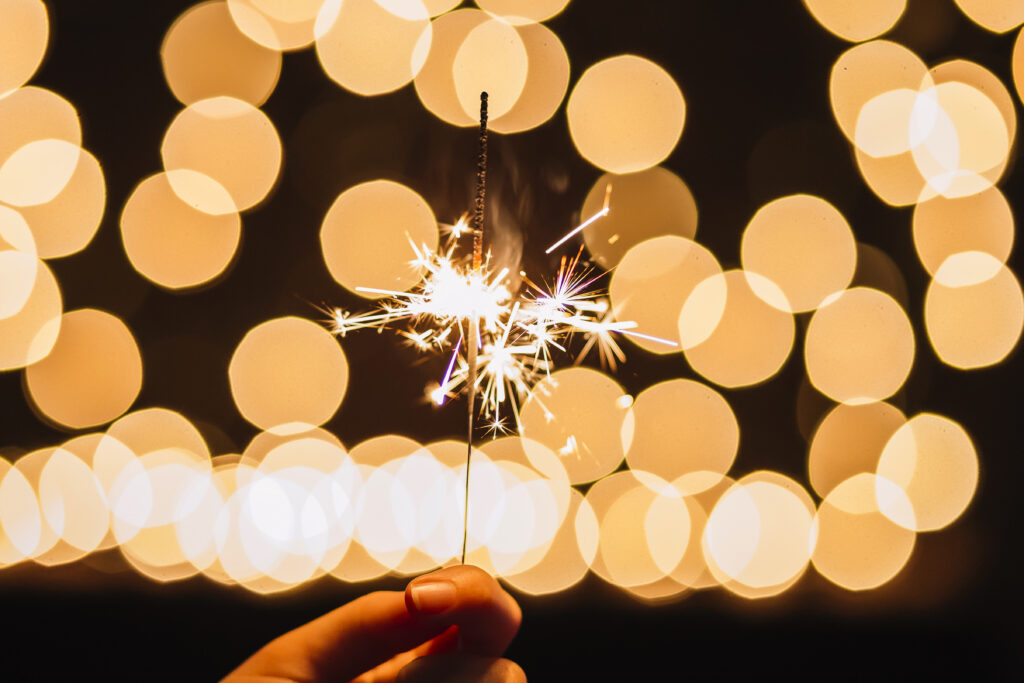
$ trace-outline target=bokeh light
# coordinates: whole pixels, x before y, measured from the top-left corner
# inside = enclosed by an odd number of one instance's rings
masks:
[[[500,133],[515,133],[535,128],[552,118],[563,100],[567,91],[570,71],[569,57],[561,41],[555,33],[542,24],[528,24],[514,27],[526,51],[527,61],[526,80],[513,106],[506,112],[489,121],[489,128]]]
[[[334,280],[351,291],[368,298],[378,298],[386,295],[379,292],[359,291],[359,287],[402,292],[419,282],[422,268],[412,264],[416,249],[436,250],[439,239],[439,231],[432,209],[420,195],[406,186],[387,180],[376,180],[354,186],[339,195],[333,203],[324,218],[320,233],[320,242],[325,262]]]
[[[604,269],[614,268],[631,248],[648,239],[670,235],[676,235],[694,240],[697,229],[698,211],[694,197],[684,181],[670,170],[657,166],[640,172],[621,175],[604,173],[587,193],[580,216],[593,216],[601,210],[607,197],[609,204],[609,213],[585,229],[582,234],[589,253]]]
[[[988,254],[1004,264],[1010,253],[1014,241],[1015,231],[1013,215],[1007,198],[996,186],[967,197],[951,199],[938,196],[917,204],[914,209],[912,226],[915,249],[926,271],[934,277],[944,262],[953,255],[972,251]]]
[[[47,357],[29,367],[25,375],[27,393],[33,404],[43,415],[59,424],[78,429],[99,425],[111,421],[127,411],[138,395],[142,384],[142,360],[136,340],[126,325],[114,315],[94,309],[78,309],[64,314],[55,346]]]
[[[471,118],[479,118],[481,92],[488,92],[489,114],[497,118],[510,111],[518,100],[525,86],[529,64],[528,54],[519,33],[510,24],[498,19],[488,19],[471,30],[456,52],[452,67],[456,94],[464,112]]]
[[[569,0],[475,0],[476,4],[482,9],[494,15],[502,17],[511,22],[538,22],[545,21],[557,15],[569,4]]]
[[[205,99],[221,96],[234,97],[258,106],[264,103],[276,87],[281,71],[281,56],[279,52],[256,43],[240,30],[233,19],[226,2],[218,0],[194,5],[177,18],[165,35],[160,51],[164,74],[170,89],[176,98],[186,105]]]
[[[764,381],[778,372],[788,357],[794,342],[795,326],[792,314],[785,311],[788,305],[780,289],[765,277],[736,269],[711,276],[698,284],[686,301],[678,318],[679,333],[686,359],[694,370],[714,383],[727,387],[749,386]]]
[[[241,414],[249,421],[262,429],[283,433],[303,431],[309,427],[324,424],[337,410],[346,391],[348,379],[348,364],[340,345],[324,327],[303,318],[288,317],[269,320],[251,329],[239,343],[231,359],[228,371],[233,398]]]
[[[683,494],[692,495],[715,485],[730,469],[736,456],[740,436],[738,423],[728,403],[718,392],[696,381],[677,379],[655,384],[637,395],[632,408],[635,421],[634,437],[626,456],[630,469],[650,472],[670,482]]]
[[[28,86],[0,97],[0,121],[5,122],[0,131],[0,170],[4,174],[2,201],[24,205],[41,203],[53,198],[69,181],[79,157],[71,152],[80,148],[82,136],[79,118],[73,105],[62,97],[46,89]],[[39,165],[54,161],[58,165],[49,170]]]
[[[241,235],[241,221],[237,212],[214,214],[204,211],[185,201],[175,191],[170,176],[179,176],[176,185],[189,187],[189,194],[197,195],[197,188],[205,188],[209,193],[206,197],[218,197],[217,204],[226,205],[232,202],[226,190],[214,180],[195,171],[179,171],[151,175],[137,185],[126,202],[120,218],[121,237],[128,260],[140,274],[159,285],[173,289],[192,287],[208,282],[222,273],[233,260]]]
[[[0,97],[22,86],[29,80],[38,68],[47,49],[49,34],[49,21],[46,6],[41,0],[1,0],[0,5]]]
[[[907,379],[914,361],[915,345],[913,330],[906,313],[892,297],[880,291],[858,286],[837,295],[816,311],[808,326],[804,350],[805,363],[810,381],[822,393],[836,401],[849,404],[869,403],[886,399],[898,391]]]
[[[793,195],[775,200],[760,208],[744,230],[741,248],[741,262],[745,271],[763,276],[785,294],[784,302],[773,296],[774,288],[762,293],[757,286],[764,281],[756,279],[748,280],[754,292],[771,305],[786,304],[783,310],[801,312],[816,309],[825,298],[846,288],[855,273],[857,252],[852,231],[840,212],[825,200],[809,195]]]
[[[387,3],[369,0],[325,0],[316,22],[316,53],[325,72],[331,79],[346,89],[361,95],[377,95],[393,91],[409,83],[421,68],[430,48],[432,30],[427,9],[420,0],[407,0],[394,8],[402,10],[402,14],[395,13]]]
[[[538,383],[521,409],[521,431],[528,454],[531,442],[537,442],[559,455],[572,484],[591,482],[614,471],[623,460],[628,446],[624,435],[632,433],[632,420],[628,402],[624,407],[622,399],[625,393],[620,385],[605,374],[586,368],[569,368],[553,372]]]
[[[904,13],[906,6],[906,0],[871,0],[851,3],[844,0],[804,0],[804,4],[818,22],[829,31],[843,39],[853,42],[869,40],[885,33],[892,28]]]
[[[83,148],[78,156],[76,165],[68,181],[56,196],[47,202],[19,208],[20,213],[29,224],[36,241],[39,257],[45,259],[63,257],[80,252],[91,242],[99,227],[104,213],[106,201],[106,186],[102,169],[97,159]]]
[[[56,138],[29,142],[9,156],[0,166],[0,201],[16,206],[29,206],[49,202],[63,190],[70,180],[79,161],[81,149],[75,144]]]
[[[490,15],[482,11],[471,9],[459,9],[442,15],[431,23],[432,37],[429,51],[421,68],[414,78],[414,87],[423,106],[437,117],[453,125],[466,127],[478,124],[478,103],[472,114],[464,111],[456,90],[453,67],[456,56],[467,37],[474,29],[491,19]]]
[[[8,370],[30,365],[46,357],[52,349],[58,337],[63,309],[63,301],[57,281],[49,267],[38,260],[31,291],[18,312],[5,318],[0,318],[0,370]]]
[[[997,33],[1002,33],[1012,30],[1024,22],[1024,5],[1018,0],[953,0],[966,16],[982,27]]]
[[[848,590],[864,590],[876,588],[892,579],[906,565],[915,545],[916,533],[893,521],[882,512],[882,508],[899,512],[897,516],[903,520],[913,512],[905,493],[897,485],[871,473],[861,473],[842,482],[821,502],[815,520],[816,539],[812,559],[815,569],[828,580]]]
[[[925,295],[924,322],[931,345],[941,360],[947,364],[962,369],[985,367],[1001,362],[1018,344],[1024,324],[1024,295],[1019,281],[1012,271],[991,255],[980,252],[967,252],[951,256],[940,266]]]
[[[680,342],[679,316],[688,298],[701,283],[722,272],[713,254],[706,248],[684,237],[669,235],[650,239],[635,245],[623,257],[613,272],[609,288],[612,307],[618,320],[630,320],[636,323],[636,332],[672,342]],[[679,346],[637,336],[628,336],[629,340],[647,351],[661,354],[678,352]]]
[[[809,446],[807,467],[810,484],[819,497],[825,498],[841,483],[854,476],[865,472],[875,473],[882,452],[891,437],[907,421],[903,412],[889,403],[877,402],[858,405],[840,404],[832,408],[817,426]]]
[[[600,62],[590,67],[582,74],[571,92],[567,106],[569,130],[577,149],[585,159],[601,169],[614,173],[630,173],[640,171],[661,163],[674,149],[682,133],[686,112],[686,105],[681,91],[670,74],[652,61],[633,55],[620,55]]]
[[[235,24],[248,38],[265,47],[274,50],[287,51],[300,49],[311,45],[315,38],[314,27],[324,0],[227,0],[227,7]]]
[[[265,198],[276,182],[280,170],[282,153],[281,143],[273,124],[267,116],[247,102],[229,97],[215,97],[194,102],[177,115],[166,131],[161,147],[163,163],[173,189],[186,203],[207,213],[221,215],[251,208]],[[194,182],[197,173],[213,180],[227,191],[232,201],[227,203],[220,192],[210,192],[206,183]],[[175,171],[190,171],[194,173],[172,173]]]
[[[0,206],[0,319],[7,318],[19,312],[24,306],[34,288],[39,261],[34,236],[27,223],[19,212],[11,208]]]

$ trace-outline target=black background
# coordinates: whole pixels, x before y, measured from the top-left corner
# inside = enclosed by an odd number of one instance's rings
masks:
[[[797,586],[777,598],[751,602],[720,591],[700,592],[667,605],[643,605],[591,575],[570,591],[542,598],[522,597],[524,627],[508,652],[534,680],[745,678],[772,671],[796,678],[915,678],[952,672],[1001,679],[1022,662],[1021,535],[1017,527],[1024,475],[1015,388],[1022,374],[1020,352],[996,368],[964,373],[938,363],[922,328],[923,296],[928,280],[913,251],[909,210],[887,207],[864,185],[828,107],[830,66],[849,45],[825,31],[796,0],[689,2],[576,0],[548,25],[562,38],[571,59],[573,84],[586,67],[606,57],[630,52],[657,61],[673,75],[687,98],[687,121],[681,142],[664,164],[686,180],[701,211],[697,236],[726,266],[737,264],[741,231],[758,206],[785,193],[806,192],[826,197],[848,218],[859,240],[882,249],[898,263],[906,282],[919,351],[911,379],[894,401],[909,414],[932,410],[961,422],[973,438],[981,459],[980,483],[973,504],[951,528],[920,536],[910,563],[892,582],[875,591],[849,594],[809,571]],[[164,130],[179,109],[162,76],[158,51],[163,35],[188,1],[116,2],[51,0],[49,53],[32,84],[53,89],[78,107],[85,145],[103,165],[108,187],[107,211],[100,231],[87,251],[50,263],[61,284],[66,308],[101,307],[124,318],[142,344],[145,382],[135,408],[159,405],[178,410],[198,424],[215,453],[239,452],[255,433],[232,406],[225,367],[243,333],[263,320],[288,314],[317,318],[310,302],[359,307],[329,276],[319,251],[319,223],[336,194],[358,182],[383,177],[407,184],[429,200],[440,220],[454,220],[470,202],[476,134],[445,125],[423,109],[410,86],[370,100],[347,93],[324,76],[311,50],[285,55],[280,83],[263,108],[278,128],[285,150],[281,180],[268,201],[243,216],[243,241],[232,268],[211,286],[186,294],[169,294],[135,274],[122,251],[117,227],[120,210],[136,182],[161,169],[159,146]],[[280,595],[260,596],[198,578],[162,586],[124,569],[115,549],[66,567],[46,568],[28,563],[0,570],[0,679],[61,679],[87,673],[113,680],[216,680],[271,638],[371,589],[403,587],[399,578],[352,586],[327,578]],[[490,209],[523,226],[525,268],[549,271],[555,264],[542,250],[575,219],[585,193],[601,173],[579,158],[568,135],[563,106],[549,123],[525,134],[492,137]],[[460,411],[439,412],[421,402],[425,376],[412,351],[370,335],[344,341],[352,373],[346,400],[328,427],[348,445],[392,431],[425,441],[461,437]],[[764,386],[722,391],[738,415],[743,436],[732,476],[769,466],[806,483],[806,447],[795,414],[802,374],[800,334],[784,371]],[[1012,88],[1010,61],[1015,32],[998,36],[972,25],[949,0],[914,0],[889,38],[904,43],[931,65],[956,57],[979,61]],[[34,415],[22,393],[20,372],[0,374],[0,445],[32,450],[69,438]],[[633,394],[662,379],[694,376],[681,358],[654,358],[635,350],[616,377]],[[1016,210],[1022,200],[1020,168],[1013,161],[1001,184]],[[1009,264],[1021,274],[1019,249]]]

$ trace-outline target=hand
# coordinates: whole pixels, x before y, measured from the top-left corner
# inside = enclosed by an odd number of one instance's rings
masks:
[[[382,591],[363,596],[270,642],[237,668],[221,683],[321,683],[352,680],[358,683],[428,683],[436,681],[494,683],[525,683],[526,677],[516,664],[500,657],[518,630],[522,613],[513,598],[487,573],[474,566],[453,566],[411,580],[404,592]],[[458,650],[458,635],[462,633],[462,647]]]

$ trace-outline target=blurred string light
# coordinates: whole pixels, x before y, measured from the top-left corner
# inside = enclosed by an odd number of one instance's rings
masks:
[[[964,514],[977,489],[980,460],[968,433],[948,416],[906,413],[888,402],[905,385],[920,349],[910,322],[906,284],[889,256],[856,240],[856,230],[827,199],[803,194],[776,198],[756,211],[743,232],[739,268],[726,269],[697,238],[697,205],[683,180],[661,166],[681,137],[687,104],[672,77],[649,59],[623,54],[592,65],[573,85],[567,107],[568,130],[580,154],[604,172],[583,201],[581,216],[596,214],[614,184],[609,213],[580,234],[591,259],[611,269],[609,310],[679,343],[679,350],[630,339],[646,351],[677,353],[704,379],[656,382],[633,397],[603,371],[575,366],[542,375],[521,407],[521,435],[495,439],[474,450],[466,557],[525,594],[564,591],[592,572],[641,600],[660,601],[716,586],[750,599],[777,595],[795,584],[809,567],[849,591],[876,588],[896,576],[911,556],[918,534],[944,528]],[[54,92],[28,85],[49,40],[46,6],[36,0],[0,0],[0,370],[24,369],[27,398],[42,420],[89,432],[23,455],[5,449],[0,461],[0,564],[63,564],[115,547],[138,573],[162,582],[198,575],[261,593],[282,591],[326,575],[348,582],[411,574],[458,560],[463,518],[466,443],[424,443],[389,434],[347,447],[325,429],[348,390],[348,360],[338,341],[312,321],[282,317],[258,324],[240,340],[227,369],[238,412],[261,430],[240,453],[212,455],[198,429],[179,413],[160,408],[131,411],[144,377],[140,351],[125,321],[96,308],[64,312],[59,284],[45,260],[74,254],[90,244],[107,200],[101,166],[81,145],[82,131],[74,106]],[[566,0],[480,1],[476,10],[448,0],[230,0],[197,4],[170,26],[160,51],[168,86],[184,106],[160,145],[164,169],[140,182],[122,208],[120,227],[126,255],[140,275],[170,290],[187,290],[220,278],[236,255],[243,212],[257,209],[279,179],[282,148],[274,125],[260,110],[280,77],[281,52],[315,48],[327,76],[354,93],[380,95],[411,83],[426,109],[451,125],[475,125],[472,101],[481,88],[495,95],[492,130],[511,134],[544,124],[569,92],[569,59],[556,35],[541,23],[565,8]],[[857,44],[838,57],[827,85],[833,112],[867,186],[887,205],[914,207],[908,230],[930,283],[923,302],[923,329],[940,361],[961,371],[999,364],[1017,347],[1024,324],[1024,294],[1008,260],[1016,233],[1010,203],[998,186],[1016,142],[1014,95],[996,75],[962,58],[930,67],[907,47],[879,38],[901,20],[905,2],[804,0],[809,11],[828,31]],[[346,189],[325,215],[320,235],[325,267],[340,285],[406,292],[418,285],[426,268],[405,256],[409,238],[433,251],[441,241],[434,211],[415,191],[387,179]],[[836,402],[808,429],[807,485],[770,471],[734,474],[741,428],[721,388],[768,382],[792,355],[798,315],[807,316],[803,360],[809,384]],[[1015,29],[1024,19],[1017,2],[956,1],[968,18],[995,33]],[[1018,98],[1024,91],[1024,33],[1019,33],[1009,59]],[[371,40],[383,25],[395,41]]]

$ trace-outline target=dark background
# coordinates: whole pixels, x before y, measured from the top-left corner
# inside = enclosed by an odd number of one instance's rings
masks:
[[[666,605],[643,605],[592,575],[567,592],[543,598],[522,597],[524,627],[508,652],[535,681],[627,678],[743,679],[770,671],[801,679],[912,678],[956,672],[988,679],[1005,677],[1022,663],[1021,539],[1019,507],[1024,484],[1016,395],[1022,365],[1020,352],[995,368],[965,373],[941,365],[927,343],[921,320],[927,276],[914,254],[909,210],[887,207],[864,185],[828,106],[830,66],[849,44],[828,34],[796,0],[688,2],[576,0],[549,24],[566,45],[572,65],[571,86],[586,67],[606,57],[630,52],[656,61],[673,75],[687,98],[687,120],[681,142],[664,164],[683,178],[696,196],[700,217],[697,237],[727,265],[737,264],[741,231],[760,204],[787,193],[805,192],[824,196],[846,216],[861,241],[882,249],[901,266],[919,349],[911,379],[894,401],[909,414],[932,410],[961,422],[973,438],[981,459],[979,488],[967,513],[948,529],[920,536],[909,565],[879,590],[850,594],[810,571],[781,597],[749,602],[720,590],[700,592]],[[470,204],[476,134],[445,125],[423,109],[411,87],[368,100],[343,91],[323,74],[312,50],[285,55],[280,83],[263,108],[277,126],[286,150],[281,179],[268,201],[243,216],[243,241],[232,268],[211,286],[186,294],[169,294],[136,275],[122,252],[118,230],[120,210],[136,182],[162,169],[158,145],[179,106],[162,77],[158,50],[165,31],[190,2],[50,1],[50,48],[32,84],[55,90],[76,105],[82,119],[83,145],[101,160],[108,186],[107,211],[99,233],[87,251],[51,262],[69,310],[89,306],[107,309],[126,320],[141,344],[146,378],[135,408],[159,405],[180,411],[200,426],[214,453],[239,452],[256,432],[234,409],[225,372],[232,350],[248,328],[282,314],[317,318],[310,302],[356,307],[360,304],[329,279],[317,243],[320,221],[336,194],[358,182],[386,176],[421,192],[441,220],[453,220]],[[0,679],[64,679],[88,672],[112,680],[217,680],[269,639],[371,589],[403,587],[399,578],[352,586],[327,578],[280,595],[260,596],[198,578],[162,586],[125,569],[115,549],[64,567],[48,568],[26,563],[0,571]],[[569,138],[563,106],[549,123],[525,134],[492,137],[490,207],[523,226],[525,269],[550,270],[555,264],[542,250],[571,224],[598,172],[578,156]],[[344,341],[352,373],[346,400],[328,427],[350,446],[374,435],[398,431],[424,442],[462,436],[460,411],[439,412],[420,402],[426,373],[413,366],[414,352],[369,334]],[[806,483],[806,445],[795,416],[803,375],[800,336],[783,372],[765,385],[723,392],[737,414],[744,434],[732,476],[769,466]],[[971,24],[949,0],[914,0],[890,37],[915,50],[930,66],[955,57],[979,61],[1013,89],[1009,63],[1016,31],[999,37]],[[20,372],[0,374],[0,445],[32,450],[70,437],[36,418],[23,396]],[[694,376],[679,356],[657,359],[635,349],[616,377],[632,394],[662,379]],[[1012,162],[1001,184],[1016,210],[1022,199],[1020,165]],[[812,417],[828,405],[804,391]],[[380,384],[381,367],[398,369]],[[1009,264],[1022,273],[1019,249]]]

